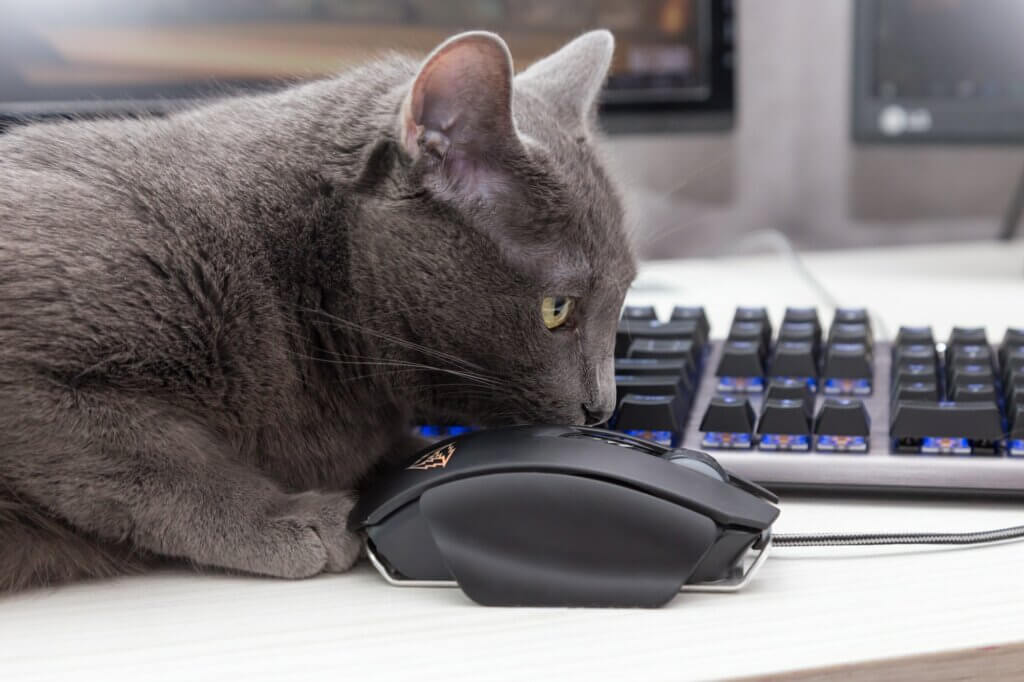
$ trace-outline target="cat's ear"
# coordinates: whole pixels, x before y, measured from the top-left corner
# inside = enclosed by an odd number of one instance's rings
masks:
[[[511,56],[505,42],[493,33],[478,31],[457,35],[444,42],[427,57],[415,78],[402,104],[399,123],[400,144],[414,160],[428,153],[439,161],[439,168],[455,186],[487,183],[493,169],[502,157],[502,152],[520,149],[512,113],[513,69]]]
[[[515,78],[516,85],[535,93],[556,108],[563,124],[587,128],[595,115],[598,97],[607,75],[614,50],[614,38],[608,30],[596,30],[581,35],[554,53],[536,62]]]

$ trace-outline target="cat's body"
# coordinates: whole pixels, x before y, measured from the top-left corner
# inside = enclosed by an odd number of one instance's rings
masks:
[[[445,44],[423,65],[397,57],[277,94],[228,100],[163,119],[33,126],[0,138],[0,589],[127,570],[143,556],[170,556],[205,565],[292,578],[347,568],[358,554],[358,540],[344,528],[354,487],[385,459],[409,455],[417,445],[407,434],[416,416],[452,417],[484,423],[515,421],[580,421],[607,412],[613,318],[633,272],[632,256],[622,240],[620,205],[591,150],[587,121],[611,51],[608,34],[589,34],[564,50],[560,67],[579,69],[573,103],[546,100],[545,63],[515,87],[515,126],[501,98],[503,44],[491,35],[469,34]],[[540,299],[549,294],[577,297],[578,328],[552,331],[537,326]]]

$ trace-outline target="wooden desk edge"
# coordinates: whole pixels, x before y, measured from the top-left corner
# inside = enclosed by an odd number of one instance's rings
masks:
[[[808,670],[758,675],[732,679],[738,682],[749,682],[796,681],[805,682],[841,680],[845,682],[872,682],[883,679],[889,682],[905,682],[982,679],[1004,680],[1021,679],[1024,669],[1024,641],[999,645],[975,647],[958,650],[821,667]]]

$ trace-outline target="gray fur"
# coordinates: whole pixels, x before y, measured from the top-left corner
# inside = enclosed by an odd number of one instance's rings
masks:
[[[566,82],[586,84],[559,95],[550,82],[558,70],[526,71],[510,89],[513,126],[500,126],[501,106],[482,106],[505,66],[474,68],[472,59],[507,59],[503,42],[487,33],[446,44],[452,55],[435,78],[456,78],[457,87],[426,87],[463,124],[402,114],[420,64],[398,56],[351,70],[341,76],[267,95],[230,99],[162,119],[78,122],[23,127],[0,138],[0,590],[142,568],[151,557],[175,557],[200,565],[293,579],[348,568],[358,555],[358,540],[345,526],[357,486],[387,461],[410,455],[420,444],[406,434],[417,419],[451,419],[482,424],[585,421],[583,406],[605,415],[613,403],[612,355],[615,319],[636,265],[623,233],[621,203],[591,143],[594,101],[611,53],[611,35],[599,31],[581,42],[563,50]],[[551,332],[541,323],[540,300],[549,294],[578,297],[575,325]]]

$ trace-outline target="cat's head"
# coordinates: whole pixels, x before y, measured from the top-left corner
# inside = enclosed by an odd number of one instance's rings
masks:
[[[393,130],[399,157],[391,179],[403,198],[396,204],[392,195],[390,210],[401,210],[401,244],[394,264],[398,275],[380,305],[402,311],[405,335],[433,351],[421,359],[450,371],[436,375],[433,397],[435,413],[483,424],[535,422],[596,423],[610,416],[615,398],[613,352],[616,323],[626,290],[635,276],[635,259],[625,231],[622,204],[594,146],[597,99],[612,58],[614,42],[607,30],[583,35],[515,76],[509,50],[498,35],[480,32],[461,34],[440,45],[422,64],[406,88]]]

